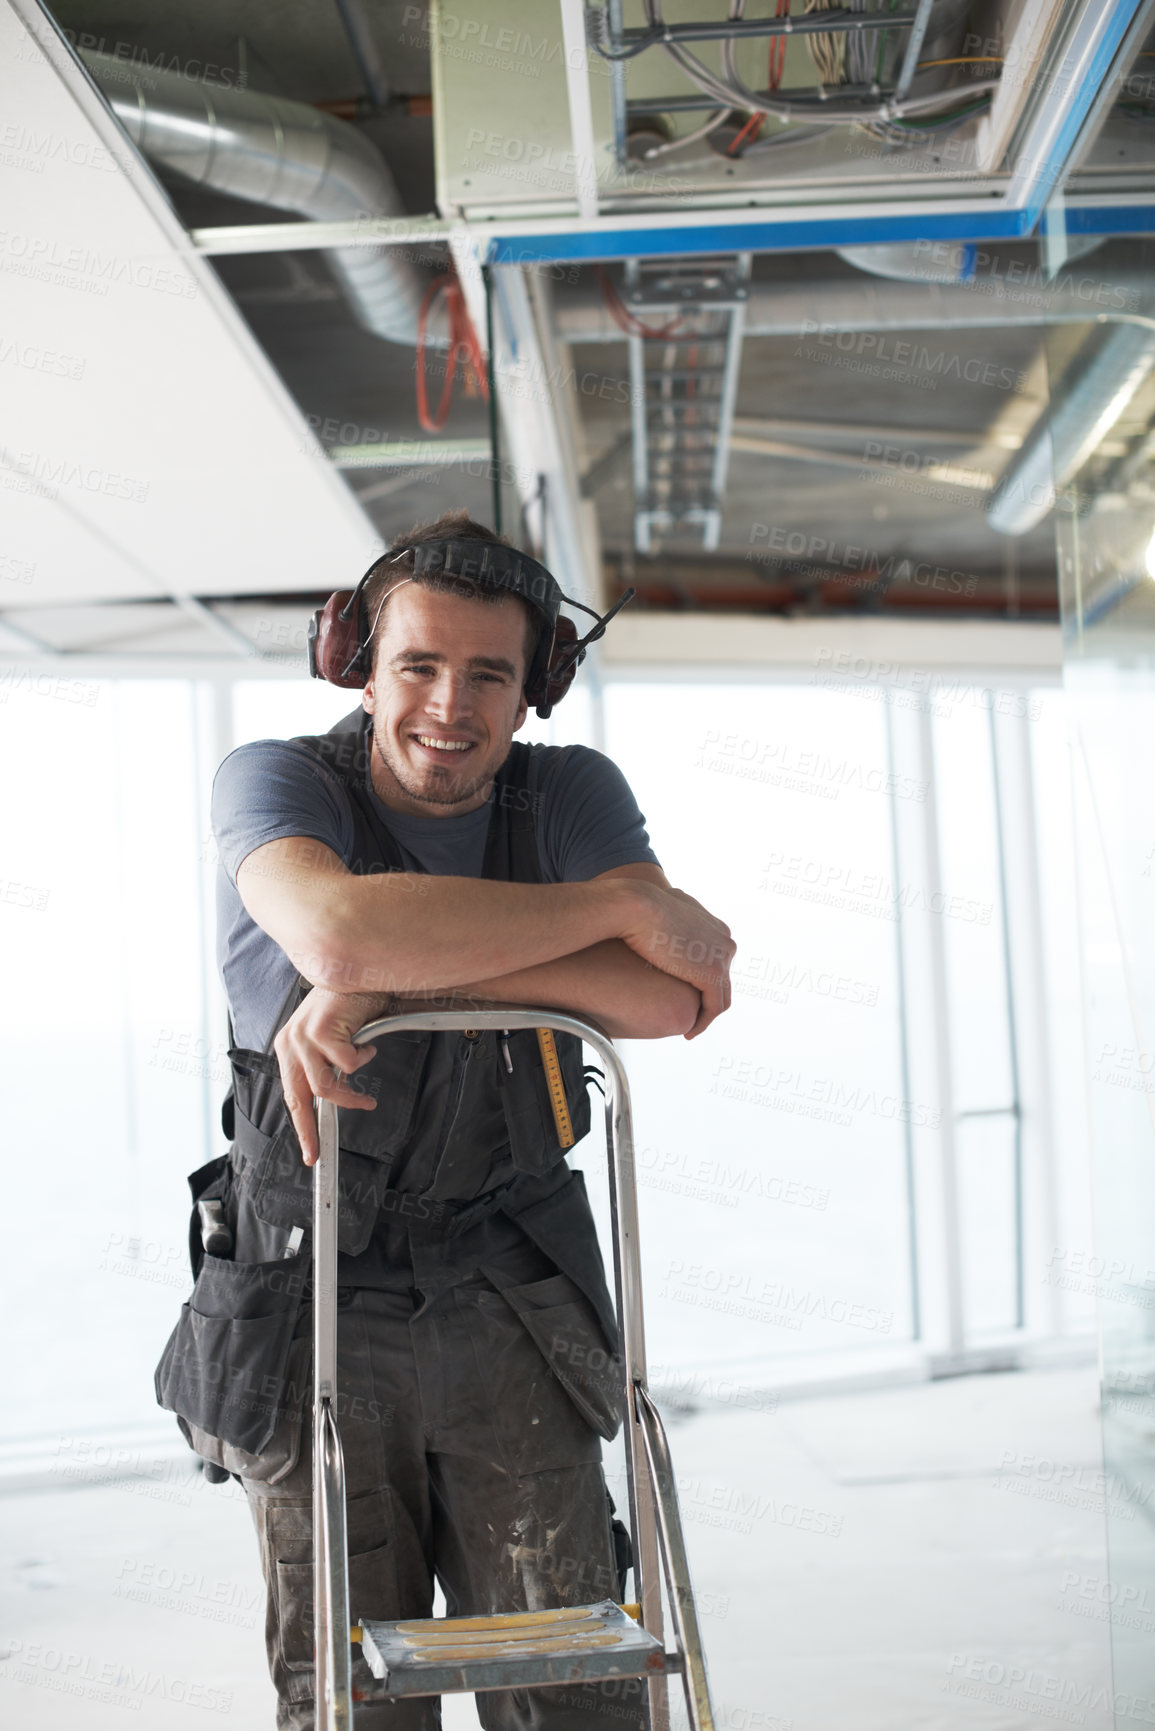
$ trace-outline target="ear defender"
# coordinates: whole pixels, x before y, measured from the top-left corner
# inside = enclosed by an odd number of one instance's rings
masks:
[[[432,572],[520,596],[541,619],[541,629],[525,680],[524,695],[539,717],[546,720],[571,685],[589,644],[602,636],[609,621],[637,592],[631,586],[605,616],[566,596],[548,570],[532,558],[499,543],[459,538],[391,549],[393,563],[407,552],[413,553],[413,577]],[[362,603],[364,585],[383,563],[378,558],[352,591],[338,591],[312,616],[308,629],[307,652],[309,674],[343,688],[362,689],[369,679],[369,632]],[[559,611],[563,600],[581,609],[597,622],[580,640],[576,625]]]
[[[324,607],[312,614],[307,635],[308,670],[311,676],[345,688],[364,688],[369,673],[365,666],[364,644],[360,641],[359,631],[361,610],[357,591],[341,591],[332,595]]]

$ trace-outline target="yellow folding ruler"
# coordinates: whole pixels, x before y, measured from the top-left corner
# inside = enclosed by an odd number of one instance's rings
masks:
[[[562,1149],[572,1147],[575,1143],[553,1030],[539,1027],[536,1032],[546,1078],[559,1143]]]

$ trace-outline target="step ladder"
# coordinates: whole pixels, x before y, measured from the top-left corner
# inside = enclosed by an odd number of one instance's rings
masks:
[[[647,554],[655,551],[655,530],[666,544],[672,538],[699,537],[702,550],[715,550],[719,541],[749,289],[751,254],[684,260],[628,260],[625,269],[624,306],[628,315],[636,550]]]
[[[351,1630],[376,1681],[372,1691],[358,1689],[358,1702],[633,1678],[647,1681],[654,1731],[668,1725],[667,1677],[681,1675],[690,1731],[714,1731],[715,1726],[668,1445],[660,1416],[647,1390],[631,1109],[625,1070],[609,1036],[596,1024],[561,1011],[499,1004],[485,1009],[444,1000],[435,1006],[419,1002],[367,1024],[353,1037],[358,1046],[398,1032],[545,1029],[574,1034],[597,1052],[604,1066],[615,1284],[626,1388],[625,1452],[638,1605],[621,1607],[609,1599],[579,1607],[483,1617],[360,1622],[349,1597],[344,1467],[336,1413],[337,1343],[338,1110],[331,1102],[316,1101],[320,1156],[314,1169],[314,1436],[313,1477],[316,1722],[319,1731],[354,1731]],[[663,1639],[663,1584],[672,1627],[673,1647]]]

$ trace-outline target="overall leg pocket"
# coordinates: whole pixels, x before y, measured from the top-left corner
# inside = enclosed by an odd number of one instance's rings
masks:
[[[280,1506],[268,1501],[264,1505],[276,1650],[290,1700],[310,1700],[313,1690],[314,1648],[314,1609],[311,1507],[293,1502]],[[350,1497],[347,1504],[350,1619],[393,1620],[407,1614],[430,1615],[424,1603],[404,1602],[399,1576],[396,1541],[397,1524],[391,1491],[386,1487],[366,1495]]]

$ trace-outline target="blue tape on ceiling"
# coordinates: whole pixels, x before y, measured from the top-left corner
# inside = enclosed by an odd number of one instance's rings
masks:
[[[1083,207],[1067,203],[1064,213],[1067,231],[1071,234],[1096,235],[1141,235],[1155,231],[1155,206],[1134,206],[1130,205]]]
[[[990,210],[868,216],[845,215],[774,222],[752,220],[722,225],[638,229],[577,228],[560,233],[493,237],[485,262],[520,264],[554,261],[589,261],[652,256],[691,256],[697,254],[825,249],[846,245],[941,239],[977,242],[1000,238],[1020,238],[1029,232],[1027,213],[1003,208],[992,202]]]
[[[1029,212],[1000,210],[996,205],[990,212],[939,213],[932,216],[851,217],[769,224],[754,222],[716,227],[641,230],[584,230],[554,234],[495,237],[489,244],[487,263],[612,260],[621,257],[674,256],[733,251],[767,252],[829,248],[845,245],[920,240],[953,240],[965,243],[959,280],[968,280],[974,273],[976,247],[987,240],[1028,238],[1032,229]],[[1066,227],[1071,234],[1138,235],[1155,231],[1155,205],[1130,204],[1082,206],[1069,201],[1065,208]]]

